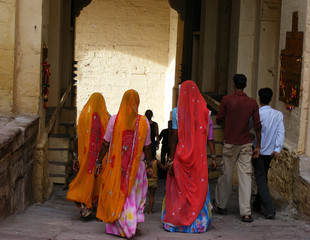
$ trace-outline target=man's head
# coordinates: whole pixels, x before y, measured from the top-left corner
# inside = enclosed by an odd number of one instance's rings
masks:
[[[171,129],[172,127],[172,120],[169,120],[168,123],[168,128]]]
[[[243,90],[246,86],[247,79],[245,75],[243,74],[235,74],[233,78],[235,88],[239,90]]]
[[[269,105],[269,104],[271,100],[273,95],[273,91],[269,88],[261,88],[258,93],[259,94],[260,102],[261,104],[265,105]]]
[[[147,111],[146,109],[145,115],[149,121],[150,121],[153,116],[153,112],[149,109]]]

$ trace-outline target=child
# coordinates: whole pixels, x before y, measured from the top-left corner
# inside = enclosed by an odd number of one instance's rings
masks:
[[[149,205],[148,214],[151,215],[152,213],[153,206],[154,202],[154,198],[155,194],[158,184],[158,168],[162,168],[161,169],[166,171],[168,167],[168,165],[163,165],[160,160],[154,159],[152,162],[153,175],[152,176],[148,176],[148,182],[149,200]]]

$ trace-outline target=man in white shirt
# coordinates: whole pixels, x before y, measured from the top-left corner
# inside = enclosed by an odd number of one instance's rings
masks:
[[[268,186],[268,172],[270,164],[272,158],[277,158],[280,152],[283,147],[285,128],[284,130],[283,116],[282,112],[278,111],[274,109],[269,106],[273,93],[270,88],[263,88],[258,91],[261,106],[259,110],[260,119],[262,127],[261,134],[261,145],[260,156],[256,159],[252,159],[257,187],[258,192],[252,206],[254,211],[261,211],[261,206],[263,205],[264,216],[268,219],[273,219],[275,216],[275,209],[273,205]]]

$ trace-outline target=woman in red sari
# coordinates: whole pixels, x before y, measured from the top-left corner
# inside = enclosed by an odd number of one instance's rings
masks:
[[[210,224],[212,216],[211,212],[212,206],[210,202],[210,197],[208,183],[208,170],[206,146],[207,142],[209,117],[209,111],[207,105],[196,84],[192,81],[188,80],[181,84],[178,103],[178,107],[173,110],[173,137],[171,145],[170,159],[171,168],[168,175],[166,186],[166,196],[163,206],[162,219],[165,229],[172,232],[178,231],[192,233],[205,232]]]

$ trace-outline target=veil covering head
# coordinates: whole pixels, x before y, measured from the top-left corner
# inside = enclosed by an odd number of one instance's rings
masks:
[[[129,195],[135,181],[136,175],[139,167],[139,163],[148,129],[147,121],[145,117],[138,114],[139,96],[135,90],[130,89],[124,93],[118,113],[115,120],[108,156],[107,163],[103,173],[102,184],[99,200],[97,215],[97,217],[107,223],[112,223],[119,218],[126,199]]]
[[[179,94],[177,120],[178,122],[178,141],[176,150],[173,161],[174,176],[168,174],[166,190],[166,213],[163,221],[173,224],[175,226],[189,226],[196,219],[204,205],[206,199],[208,188],[208,169],[206,148],[208,131],[209,112],[207,105],[196,84],[193,81],[189,80],[182,83]]]
[[[94,173],[95,162],[99,153],[110,116],[107,110],[105,101],[101,93],[96,92],[92,94],[80,113],[77,129],[78,137],[78,152],[80,168],[77,175],[70,185],[67,195],[67,200],[79,202],[85,204],[87,208],[91,208],[93,204],[98,202],[99,193],[101,182],[101,174],[95,180]],[[102,161],[106,163],[106,158]]]

